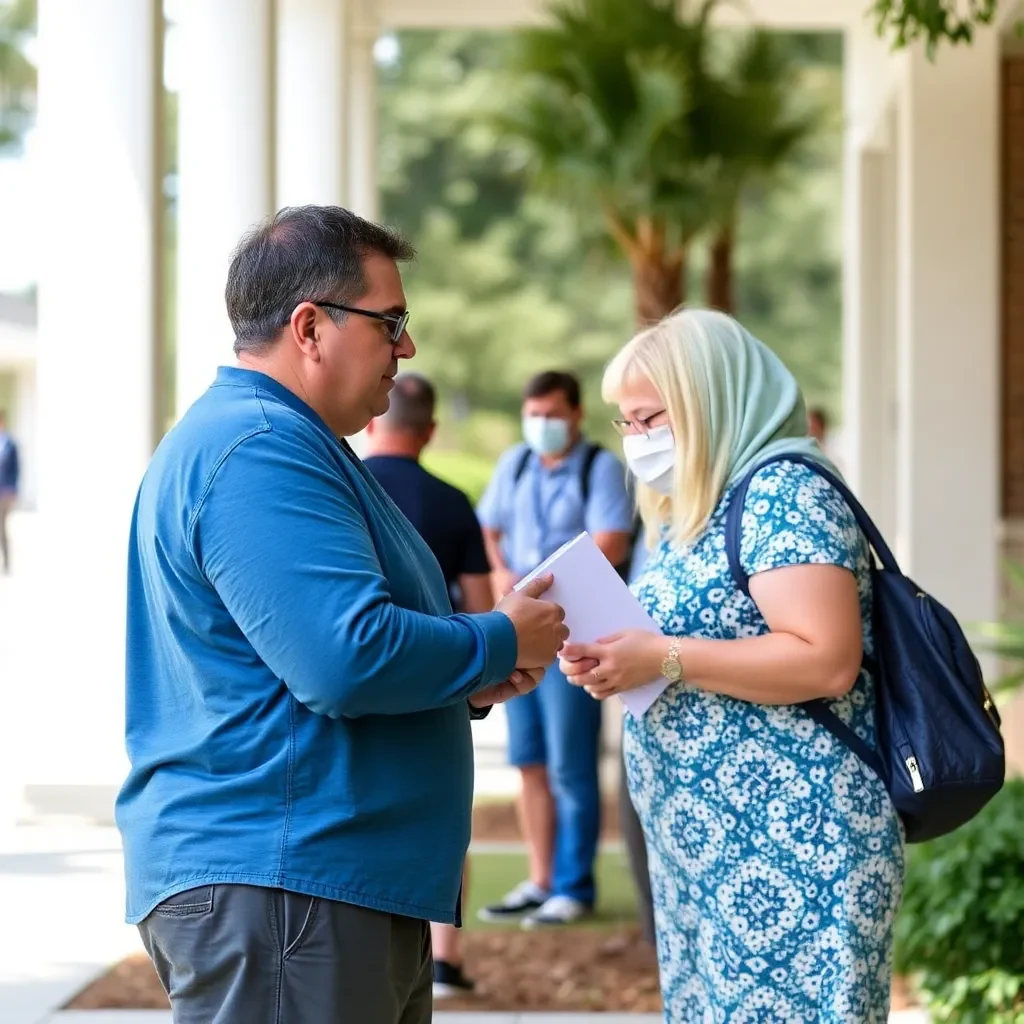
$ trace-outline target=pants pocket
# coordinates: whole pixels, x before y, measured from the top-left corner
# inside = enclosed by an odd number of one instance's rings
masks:
[[[155,907],[152,913],[155,917],[173,918],[196,917],[212,913],[214,886],[203,886],[177,893]]]
[[[312,933],[320,904],[320,899],[311,896],[277,890],[275,894],[278,902],[277,917],[279,932],[281,937],[282,955],[283,960],[287,960],[299,950]]]

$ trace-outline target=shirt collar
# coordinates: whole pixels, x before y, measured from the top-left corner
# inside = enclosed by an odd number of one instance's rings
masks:
[[[214,386],[234,386],[251,387],[266,392],[307,419],[319,430],[327,435],[344,449],[351,450],[347,440],[336,436],[321,417],[304,401],[296,394],[274,378],[260,371],[245,367],[233,366],[220,366],[218,370]]]

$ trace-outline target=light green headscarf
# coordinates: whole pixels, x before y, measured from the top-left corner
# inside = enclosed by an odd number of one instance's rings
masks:
[[[777,454],[792,453],[807,456],[839,476],[840,472],[822,451],[816,440],[808,435],[805,404],[796,380],[780,359],[764,344],[729,316],[714,311],[692,310],[684,314],[697,329],[695,340],[705,348],[704,358],[697,362],[706,369],[706,377],[701,383],[708,405],[711,451],[719,451],[722,439],[729,439],[729,455],[725,486],[732,486],[753,466]]]

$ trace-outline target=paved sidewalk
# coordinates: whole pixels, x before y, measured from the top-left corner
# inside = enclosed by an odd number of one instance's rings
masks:
[[[658,1024],[663,1020],[658,1014],[546,1014],[532,1013],[524,1014],[453,1012],[447,1013],[436,1011],[433,1018],[435,1024]],[[69,1011],[52,1016],[45,1024],[170,1024],[170,1013],[127,1011]]]
[[[0,1023],[5,1024],[38,1024],[113,963],[141,947],[137,931],[122,922],[124,899],[119,836],[111,829],[49,827],[10,829],[0,832],[0,901],[4,926],[0,935]]]
[[[662,1017],[657,1014],[631,1014],[525,1013],[521,1014],[456,1012],[447,1013],[438,1011],[434,1015],[434,1024],[660,1024]],[[127,1011],[81,1011],[55,1014],[44,1024],[170,1024],[170,1013]],[[893,1014],[889,1024],[927,1024],[928,1017],[915,1011]]]

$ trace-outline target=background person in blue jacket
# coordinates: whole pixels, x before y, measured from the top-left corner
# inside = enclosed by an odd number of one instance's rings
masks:
[[[0,568],[5,574],[10,570],[10,554],[7,527],[8,515],[13,508],[17,498],[20,472],[18,446],[8,432],[5,412],[0,409]]]
[[[430,921],[455,922],[459,915],[461,870],[469,839],[473,773],[470,713],[531,689],[566,637],[561,608],[538,598],[551,578],[482,615],[453,615],[442,573],[428,548],[344,441],[386,410],[399,361],[415,354],[397,261],[413,255],[403,239],[338,207],[306,207],[283,211],[242,240],[229,269],[226,297],[239,365],[220,368],[215,382],[159,445],[138,493],[130,539],[127,638],[127,746],[132,768],[116,803],[125,852],[128,921],[138,925],[179,1023],[240,1024],[420,1024],[431,1019]]]

